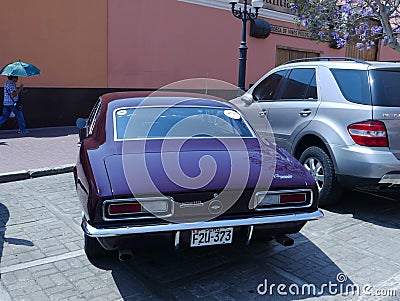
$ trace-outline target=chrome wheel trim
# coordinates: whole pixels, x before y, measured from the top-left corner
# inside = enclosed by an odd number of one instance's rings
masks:
[[[310,173],[314,178],[316,182],[319,191],[321,191],[323,187],[324,181],[324,175],[325,175],[323,166],[320,160],[314,157],[311,157],[307,158],[303,164],[303,165]]]

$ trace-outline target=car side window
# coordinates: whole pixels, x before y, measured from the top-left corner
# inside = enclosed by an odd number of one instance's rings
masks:
[[[272,100],[276,97],[278,90],[279,86],[287,71],[286,70],[282,70],[272,74],[266,78],[260,83],[256,87],[253,92],[253,97],[257,100]]]
[[[87,134],[88,136],[92,135],[94,127],[95,124],[100,112],[101,102],[101,98],[99,98],[93,108],[89,116],[87,124]]]
[[[286,80],[285,85],[282,90],[283,90],[281,95],[279,98],[283,100],[287,99],[294,100],[300,100],[312,98],[315,99],[317,98],[316,92],[315,69],[313,68],[296,68],[291,71]]]
[[[313,78],[312,78],[310,83],[308,87],[308,89],[306,93],[305,99],[318,99],[317,88],[316,78],[316,74],[314,72]]]
[[[368,71],[364,70],[358,70],[336,69],[330,69],[344,97],[349,101],[355,103],[362,104],[371,105],[371,97],[369,88],[368,75]]]

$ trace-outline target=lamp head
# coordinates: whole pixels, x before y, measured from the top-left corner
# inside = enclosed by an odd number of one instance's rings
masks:
[[[232,5],[239,3],[238,2],[237,0],[236,1],[234,0],[228,0],[228,3]]]

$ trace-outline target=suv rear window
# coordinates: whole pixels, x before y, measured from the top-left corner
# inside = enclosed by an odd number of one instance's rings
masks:
[[[373,104],[376,106],[400,107],[400,69],[384,69],[376,70],[370,70],[370,74],[372,81],[372,94]]]
[[[347,100],[351,102],[360,104],[371,105],[371,98],[369,86],[368,81],[368,71],[364,70],[335,69],[331,69],[332,74],[333,74],[340,89],[343,95]]]

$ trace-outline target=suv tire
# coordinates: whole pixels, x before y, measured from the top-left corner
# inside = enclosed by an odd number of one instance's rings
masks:
[[[323,206],[331,204],[338,202],[343,190],[341,186],[338,183],[336,178],[334,166],[332,161],[328,154],[321,148],[317,146],[311,146],[306,149],[301,155],[299,160],[302,165],[310,172],[316,181],[319,189],[319,205]]]

